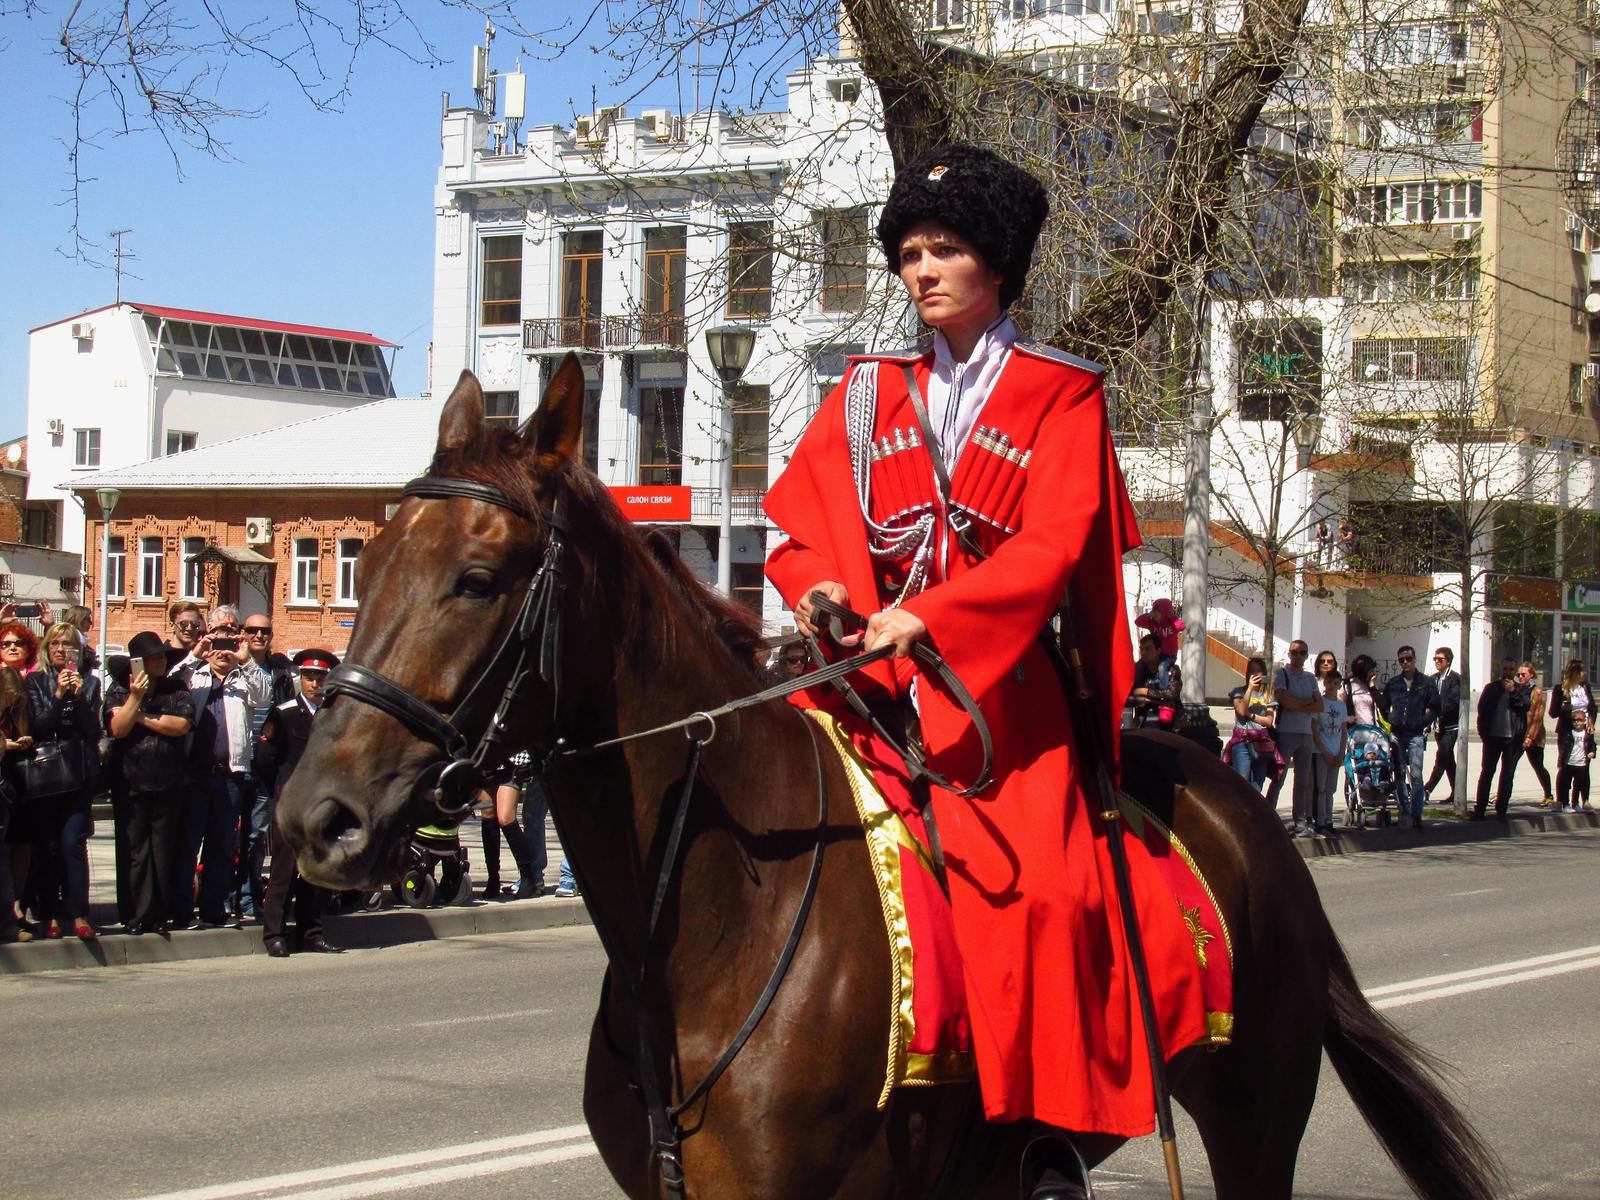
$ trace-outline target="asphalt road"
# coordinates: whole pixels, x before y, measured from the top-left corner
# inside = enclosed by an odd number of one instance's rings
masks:
[[[240,958],[0,978],[0,1195],[12,1200],[226,1200],[230,1197],[318,1200],[397,1195],[423,1200],[547,1197],[575,1200],[616,1196],[580,1124],[580,1066],[602,957],[588,928],[465,938],[323,958]],[[1465,1106],[1506,1160],[1519,1196],[1564,1200],[1600,1198],[1600,1160],[1593,1148],[1600,1052],[1591,1030],[1600,994],[1600,931],[1594,919],[1600,830],[1317,860],[1308,864],[1365,986],[1401,1026],[1454,1067]],[[1408,1195],[1327,1067],[1303,1150],[1296,1195],[1334,1200],[1375,1200]],[[1128,1146],[1096,1173],[1097,1191],[1108,1197],[1165,1197],[1156,1146],[1148,1141]],[[1190,1197],[1211,1197],[1196,1137],[1186,1125],[1180,1131]]]

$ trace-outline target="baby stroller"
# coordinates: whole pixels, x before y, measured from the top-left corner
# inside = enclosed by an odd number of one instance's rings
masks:
[[[1390,805],[1397,802],[1392,744],[1388,733],[1376,725],[1357,724],[1350,727],[1344,756],[1345,825],[1365,828],[1367,815],[1372,813],[1378,826],[1392,824]]]
[[[460,904],[470,899],[472,890],[468,855],[459,838],[459,825],[424,825],[417,829],[407,847],[405,867],[401,876],[392,886],[395,897],[408,906],[422,908]]]

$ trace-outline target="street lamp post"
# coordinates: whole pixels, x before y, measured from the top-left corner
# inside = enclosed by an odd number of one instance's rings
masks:
[[[102,513],[102,549],[99,594],[98,600],[99,655],[102,671],[106,663],[106,645],[107,597],[109,589],[109,521],[120,499],[120,490],[113,488],[96,489],[96,494]]]
[[[1307,530],[1313,528],[1311,514],[1316,502],[1315,480],[1310,468],[1324,420],[1315,409],[1302,409],[1286,419],[1297,453],[1297,468],[1305,477],[1305,502],[1299,517],[1301,529],[1298,541],[1296,584],[1294,598],[1295,618],[1294,622],[1295,636],[1304,638],[1305,584],[1305,570]]]
[[[721,459],[719,477],[719,542],[717,568],[717,588],[725,596],[732,596],[731,566],[732,554],[732,488],[734,451],[732,412],[733,390],[739,382],[750,360],[755,340],[755,331],[747,326],[723,325],[707,329],[705,335],[709,358],[722,384],[722,398],[720,427]]]

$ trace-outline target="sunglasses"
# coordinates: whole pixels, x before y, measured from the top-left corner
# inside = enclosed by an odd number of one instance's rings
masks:
[[[205,629],[204,622],[192,622],[180,621],[175,623],[175,628],[194,631],[200,631]]]
[[[1415,655],[1402,655],[1398,656],[1398,662],[1415,662]]]
[[[225,625],[213,627],[210,632],[214,634],[229,635],[238,635],[240,631],[237,626]]]
[[[246,627],[243,632],[248,636],[270,636],[273,631],[271,627]]]
[[[0,649],[7,648],[26,648],[26,643],[18,640],[6,640],[0,642]]]

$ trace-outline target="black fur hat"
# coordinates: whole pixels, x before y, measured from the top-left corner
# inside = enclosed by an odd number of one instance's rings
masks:
[[[958,142],[919,158],[898,175],[876,228],[890,272],[898,273],[900,240],[919,221],[930,219],[947,226],[971,243],[991,269],[1004,276],[999,300],[1004,308],[1021,296],[1035,244],[1050,209],[1044,188],[1034,176],[990,151]]]

